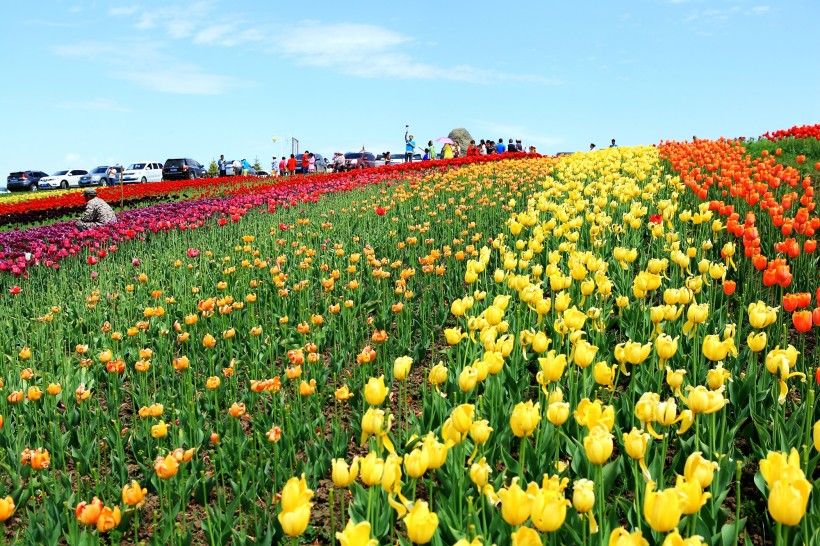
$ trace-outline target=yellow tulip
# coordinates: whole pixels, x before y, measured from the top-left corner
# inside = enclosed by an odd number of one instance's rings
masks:
[[[547,418],[549,422],[555,426],[560,426],[565,423],[569,416],[569,404],[565,402],[553,402],[549,404],[547,412]]]
[[[550,383],[558,381],[562,376],[567,364],[567,359],[565,354],[556,355],[555,350],[550,350],[545,357],[539,357],[538,360],[541,370],[537,375],[537,380],[543,387]]]
[[[451,417],[454,428],[460,433],[463,434],[469,432],[472,427],[475,410],[475,406],[472,404],[461,404],[455,408],[451,413]]]
[[[360,467],[360,475],[363,483],[368,486],[372,486],[380,484],[384,473],[384,460],[378,457],[377,453],[372,451],[362,460]]]
[[[793,447],[789,454],[781,452],[769,452],[766,459],[760,461],[759,465],[760,471],[766,482],[767,486],[771,489],[776,481],[783,480],[795,482],[805,478],[800,463],[800,457],[798,451]]]
[[[412,478],[416,479],[422,476],[427,471],[428,467],[429,457],[428,452],[421,448],[416,448],[404,457],[404,464],[406,473]]]
[[[459,342],[467,337],[467,333],[462,333],[461,327],[456,327],[454,328],[448,328],[444,330],[445,337],[448,345],[453,346],[458,344]]]
[[[631,431],[623,434],[623,440],[625,451],[630,458],[637,460],[643,459],[645,455],[650,436],[645,432],[633,427]]]
[[[707,372],[707,383],[710,389],[715,390],[719,390],[727,380],[731,382],[731,373],[723,367],[723,363],[719,362],[717,366]]]
[[[644,516],[647,522],[654,531],[659,532],[668,532],[676,528],[680,520],[682,513],[680,505],[679,494],[675,488],[671,488],[661,491],[655,491],[655,483],[651,481],[647,484],[644,502]]]
[[[475,366],[468,366],[470,365],[464,367],[459,375],[458,382],[459,387],[462,392],[469,392],[477,385],[479,372]]]
[[[427,451],[428,459],[428,469],[433,470],[440,468],[445,462],[449,448],[446,444],[439,442],[435,435],[430,433],[424,438],[422,449]]]
[[[350,486],[357,477],[359,470],[359,466],[358,457],[354,457],[349,467],[344,459],[334,459],[331,461],[332,471],[332,480],[337,487],[345,488]]]
[[[756,329],[762,329],[774,323],[777,319],[778,308],[773,308],[768,306],[762,301],[757,301],[759,302],[749,304],[747,309],[748,311],[749,324]]]
[[[567,507],[571,503],[559,492],[541,487],[537,492],[532,501],[530,517],[534,526],[539,530],[543,532],[553,532],[559,529],[563,524],[565,520]]]
[[[378,378],[372,377],[370,378],[364,388],[365,398],[368,403],[374,406],[382,405],[389,391],[384,382],[384,375],[379,376]]]
[[[813,425],[813,443],[816,450],[820,452],[820,419]]]
[[[541,546],[542,541],[536,530],[529,527],[522,527],[511,534],[512,546]]]
[[[428,381],[438,389],[439,386],[447,381],[447,377],[448,373],[447,368],[440,362],[432,367],[428,375]]]
[[[402,475],[401,468],[403,458],[394,453],[390,453],[385,461],[381,482],[380,482],[383,489],[389,493],[396,493],[400,492],[401,486],[401,479]]]
[[[439,522],[437,515],[429,510],[427,502],[421,501],[416,501],[411,509],[404,519],[407,530],[407,536],[414,544],[424,544],[429,543],[437,529]]]
[[[515,526],[523,524],[530,516],[533,496],[521,488],[518,484],[519,477],[514,477],[509,487],[504,488],[497,493],[501,500],[502,508],[502,518],[509,524]]]
[[[526,437],[531,436],[540,421],[540,403],[533,404],[531,400],[525,403],[523,402],[518,403],[514,408],[510,418],[510,424],[514,435],[518,437]]]
[[[472,423],[470,430],[470,437],[476,445],[483,445],[488,441],[490,434],[494,429],[489,426],[489,422],[486,420],[480,420]]]
[[[735,346],[733,338],[729,338],[722,341],[719,335],[708,335],[704,337],[702,345],[702,352],[709,360],[716,361],[720,361],[725,359],[727,355],[732,354],[733,356],[737,356],[737,349]]]
[[[365,521],[356,524],[351,520],[349,520],[342,532],[336,532],[335,536],[341,546],[378,546],[378,540],[371,538],[371,526],[369,522]]]
[[[808,501],[813,487],[808,480],[802,478],[796,480],[782,479],[775,481],[769,490],[768,505],[769,512],[774,520],[788,526],[797,526],[805,515]]]
[[[665,538],[661,546],[704,546],[702,538],[696,535],[685,539],[680,535],[677,529],[668,534]]]
[[[638,530],[630,534],[624,527],[618,527],[611,532],[609,540],[609,546],[649,546],[649,542],[642,536],[642,532]]]
[[[472,482],[477,486],[478,490],[482,490],[484,486],[488,483],[490,473],[492,472],[492,468],[487,463],[485,457],[482,457],[479,461],[472,464],[470,468],[469,475]]]
[[[576,365],[583,369],[589,366],[593,362],[598,349],[598,347],[591,344],[585,340],[581,340],[575,344],[571,353],[570,357]]]
[[[413,359],[408,356],[402,356],[396,358],[394,362],[393,373],[394,371],[394,378],[399,381],[404,381],[408,376],[413,363]]]
[[[5,522],[14,514],[16,507],[13,499],[10,495],[4,498],[0,498],[0,522]]]
[[[593,369],[593,376],[596,382],[600,385],[608,388],[612,391],[614,388],[614,381],[618,367],[618,365],[609,366],[608,362],[601,361],[596,363]]]
[[[766,332],[757,332],[759,333],[750,332],[747,337],[747,346],[754,352],[758,353],[765,349],[767,342],[767,336]]]
[[[708,488],[712,483],[715,471],[718,467],[718,463],[705,459],[700,451],[696,451],[689,455],[686,461],[684,469],[684,477],[689,481],[696,481],[702,489]]]
[[[586,479],[579,479],[574,482],[573,489],[572,505],[578,513],[582,516],[586,515],[589,519],[590,529],[590,533],[594,534],[598,532],[598,526],[592,510],[595,506],[595,495],[594,491],[595,485],[593,481]]]
[[[711,493],[705,493],[698,482],[694,480],[690,481],[683,476],[678,475],[675,487],[679,495],[681,512],[686,515],[696,514],[711,496]]]
[[[544,332],[539,331],[534,335],[531,346],[533,350],[539,354],[545,352],[550,345],[551,341]]]
[[[165,437],[167,434],[167,424],[161,420],[158,424],[151,426],[151,436],[156,439]]]
[[[587,398],[583,398],[579,403],[574,413],[574,417],[579,424],[586,427],[590,430],[599,426],[605,428],[607,432],[611,431],[614,425],[615,414],[614,413],[614,407],[610,405],[604,406],[600,400],[591,401]]]
[[[660,360],[666,361],[674,357],[678,349],[678,335],[674,338],[666,334],[659,334],[654,343],[656,352]]]
[[[608,460],[612,453],[614,447],[612,435],[604,426],[595,426],[590,431],[588,435],[584,438],[584,447],[588,460],[593,464],[598,465],[602,465]]]

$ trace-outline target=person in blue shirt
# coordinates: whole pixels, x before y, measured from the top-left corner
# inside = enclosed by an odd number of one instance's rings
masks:
[[[496,145],[496,152],[497,154],[501,154],[505,153],[506,149],[506,147],[503,142],[503,138],[499,138],[498,142]]]
[[[404,162],[412,162],[414,150],[415,150],[416,146],[413,135],[408,136],[408,132],[406,130],[405,137],[406,149]]]
[[[242,165],[242,175],[247,177],[249,173],[250,165],[245,158],[241,161]]]

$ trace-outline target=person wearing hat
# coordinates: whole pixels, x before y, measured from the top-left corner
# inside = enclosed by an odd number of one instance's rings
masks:
[[[117,221],[116,215],[111,207],[103,200],[97,196],[96,190],[92,188],[84,189],[83,196],[86,202],[86,207],[83,215],[76,223],[77,228],[84,230],[102,226],[113,223]]]

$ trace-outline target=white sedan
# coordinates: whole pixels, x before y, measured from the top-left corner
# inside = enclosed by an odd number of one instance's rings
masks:
[[[81,177],[88,174],[88,170],[78,169],[74,169],[70,170],[63,170],[55,172],[53,175],[41,178],[39,182],[39,187],[42,189],[53,189],[57,188],[66,189],[70,187],[79,187],[79,181]]]
[[[158,162],[143,162],[129,165],[127,169],[123,173],[123,183],[146,182],[162,182],[162,170],[163,164]]]

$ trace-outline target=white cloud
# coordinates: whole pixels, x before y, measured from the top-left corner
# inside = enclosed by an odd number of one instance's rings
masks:
[[[515,81],[545,84],[559,84],[557,80],[533,74],[517,74],[477,68],[466,64],[449,67],[443,67],[419,61],[402,50],[415,41],[410,37],[376,25],[349,23],[327,24],[303,23],[284,32],[276,41],[273,51],[292,59],[298,64],[328,68],[350,75],[365,78],[428,79],[456,80],[477,83],[488,83],[504,81]]]
[[[126,6],[122,6],[109,9],[109,15],[116,16],[126,16],[133,15],[139,11],[140,7],[137,3],[134,5]]]
[[[62,109],[103,111],[116,112],[130,112],[130,109],[121,105],[112,99],[102,98],[76,102],[65,102],[57,104],[56,107]]]
[[[250,86],[252,82],[246,82],[227,76],[202,72],[199,68],[192,66],[174,66],[173,68],[153,70],[125,71],[118,71],[113,73],[114,77],[131,82],[153,91],[175,94],[211,95],[218,95],[232,89]]]
[[[752,14],[757,15],[761,15],[766,13],[770,11],[770,7],[768,6],[756,6],[751,9]]]

